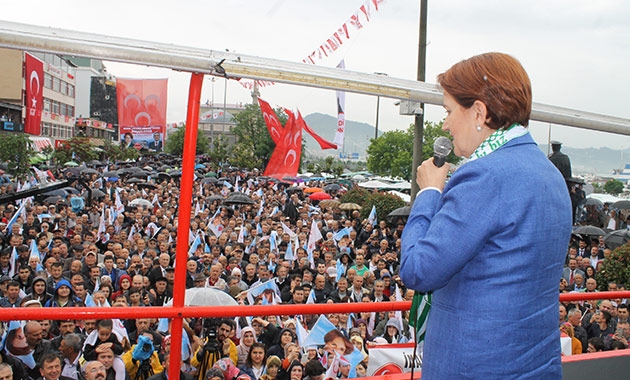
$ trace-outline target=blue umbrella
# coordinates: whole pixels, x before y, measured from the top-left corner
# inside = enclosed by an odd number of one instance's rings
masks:
[[[204,169],[205,167],[205,165],[201,164],[196,164],[194,168],[195,170],[198,169]]]

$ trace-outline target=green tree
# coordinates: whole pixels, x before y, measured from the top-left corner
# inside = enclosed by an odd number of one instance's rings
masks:
[[[167,153],[180,156],[183,155],[184,141],[186,130],[186,126],[177,128],[175,132],[169,135],[165,146],[165,150]],[[210,144],[208,138],[202,133],[198,131],[197,135],[196,154],[204,154],[209,152],[209,146]]]
[[[626,244],[616,248],[603,262],[603,266],[596,272],[596,279],[600,290],[607,290],[607,284],[610,282],[616,282],[620,284],[628,284],[630,281],[630,244]]]
[[[211,148],[208,154],[213,162],[224,162],[228,159],[230,155],[229,148],[228,144],[226,140],[222,135],[218,135],[211,143]]]
[[[94,146],[87,137],[74,137],[68,140],[67,140],[57,148],[53,154],[53,158],[57,165],[61,166],[68,161],[74,161],[78,163],[85,162],[98,158],[98,153],[93,150]]]
[[[26,175],[30,174],[31,158],[36,154],[31,141],[26,134],[20,133],[3,133],[0,139],[0,161],[8,163],[8,171],[14,176],[21,179],[25,178]]]
[[[604,186],[604,191],[609,194],[616,195],[622,192],[624,187],[624,184],[620,181],[614,179],[610,179],[612,180],[607,181]]]
[[[407,180],[411,179],[411,172],[413,148],[413,127],[409,127],[406,131],[395,130],[386,132],[375,139],[371,139],[371,143],[367,150],[368,159],[367,160],[368,170],[377,175],[401,177]]]
[[[231,156],[231,162],[235,165],[250,169],[255,168],[262,168],[270,159],[274,149],[275,145],[268,132],[260,107],[256,104],[248,104],[243,111],[235,115],[236,125],[231,131],[237,136],[237,143],[236,143]],[[274,111],[284,126],[288,116],[279,108]]]
[[[398,130],[385,132],[376,139],[372,139],[367,151],[368,156],[367,167],[374,174],[404,178],[406,180],[410,180],[412,176],[414,129],[414,125],[410,125],[410,127],[405,131]],[[439,123],[427,122],[426,121],[423,134],[423,144],[422,149],[423,153],[422,162],[433,155],[433,145],[435,140],[441,136],[449,137],[449,134],[441,129],[443,121]],[[461,160],[451,152],[447,158],[448,162],[456,164]]]
[[[133,148],[126,148],[121,144],[117,143],[113,143],[109,140],[104,140],[104,145],[100,148],[103,149],[103,156],[107,159],[114,161],[136,160],[139,156],[139,153],[137,149]]]

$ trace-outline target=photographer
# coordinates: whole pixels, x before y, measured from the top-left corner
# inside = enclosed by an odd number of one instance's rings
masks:
[[[138,343],[122,355],[126,370],[131,380],[146,380],[153,375],[162,372],[163,368],[161,364],[157,353],[154,348],[153,341],[153,336],[149,331],[144,331],[138,337]]]
[[[231,319],[223,319],[219,321],[212,319],[205,319],[203,330],[204,340],[199,343],[199,347],[194,355],[191,359],[191,366],[198,368],[198,379],[203,380],[206,371],[213,366],[215,362],[222,358],[229,357],[235,364],[238,360],[238,352],[236,346],[229,337],[235,327],[235,322]],[[199,337],[195,339],[201,340]]]

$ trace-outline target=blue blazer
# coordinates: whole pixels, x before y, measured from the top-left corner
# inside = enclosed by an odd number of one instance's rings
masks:
[[[564,179],[528,134],[512,140],[489,155],[463,165],[454,173],[441,194],[433,189],[422,192],[416,199],[402,237],[402,254],[400,275],[406,287],[423,292],[434,292],[428,321],[422,371],[422,379],[562,379],[558,322],[558,288],[571,231],[572,218],[570,198]]]

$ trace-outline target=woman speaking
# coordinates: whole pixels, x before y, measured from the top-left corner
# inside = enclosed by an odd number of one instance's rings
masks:
[[[537,146],[527,129],[532,100],[530,79],[520,63],[511,56],[498,53],[487,53],[459,62],[437,78],[444,91],[444,106],[447,115],[442,128],[452,136],[455,154],[468,158],[467,162],[457,169],[445,186],[449,165],[437,167],[430,158],[417,168],[417,182],[420,188],[403,234],[400,276],[406,286],[420,292],[432,292],[432,302],[427,324],[422,371],[422,379],[561,379],[561,369],[558,321],[558,284],[571,231],[571,202],[563,177]]]

